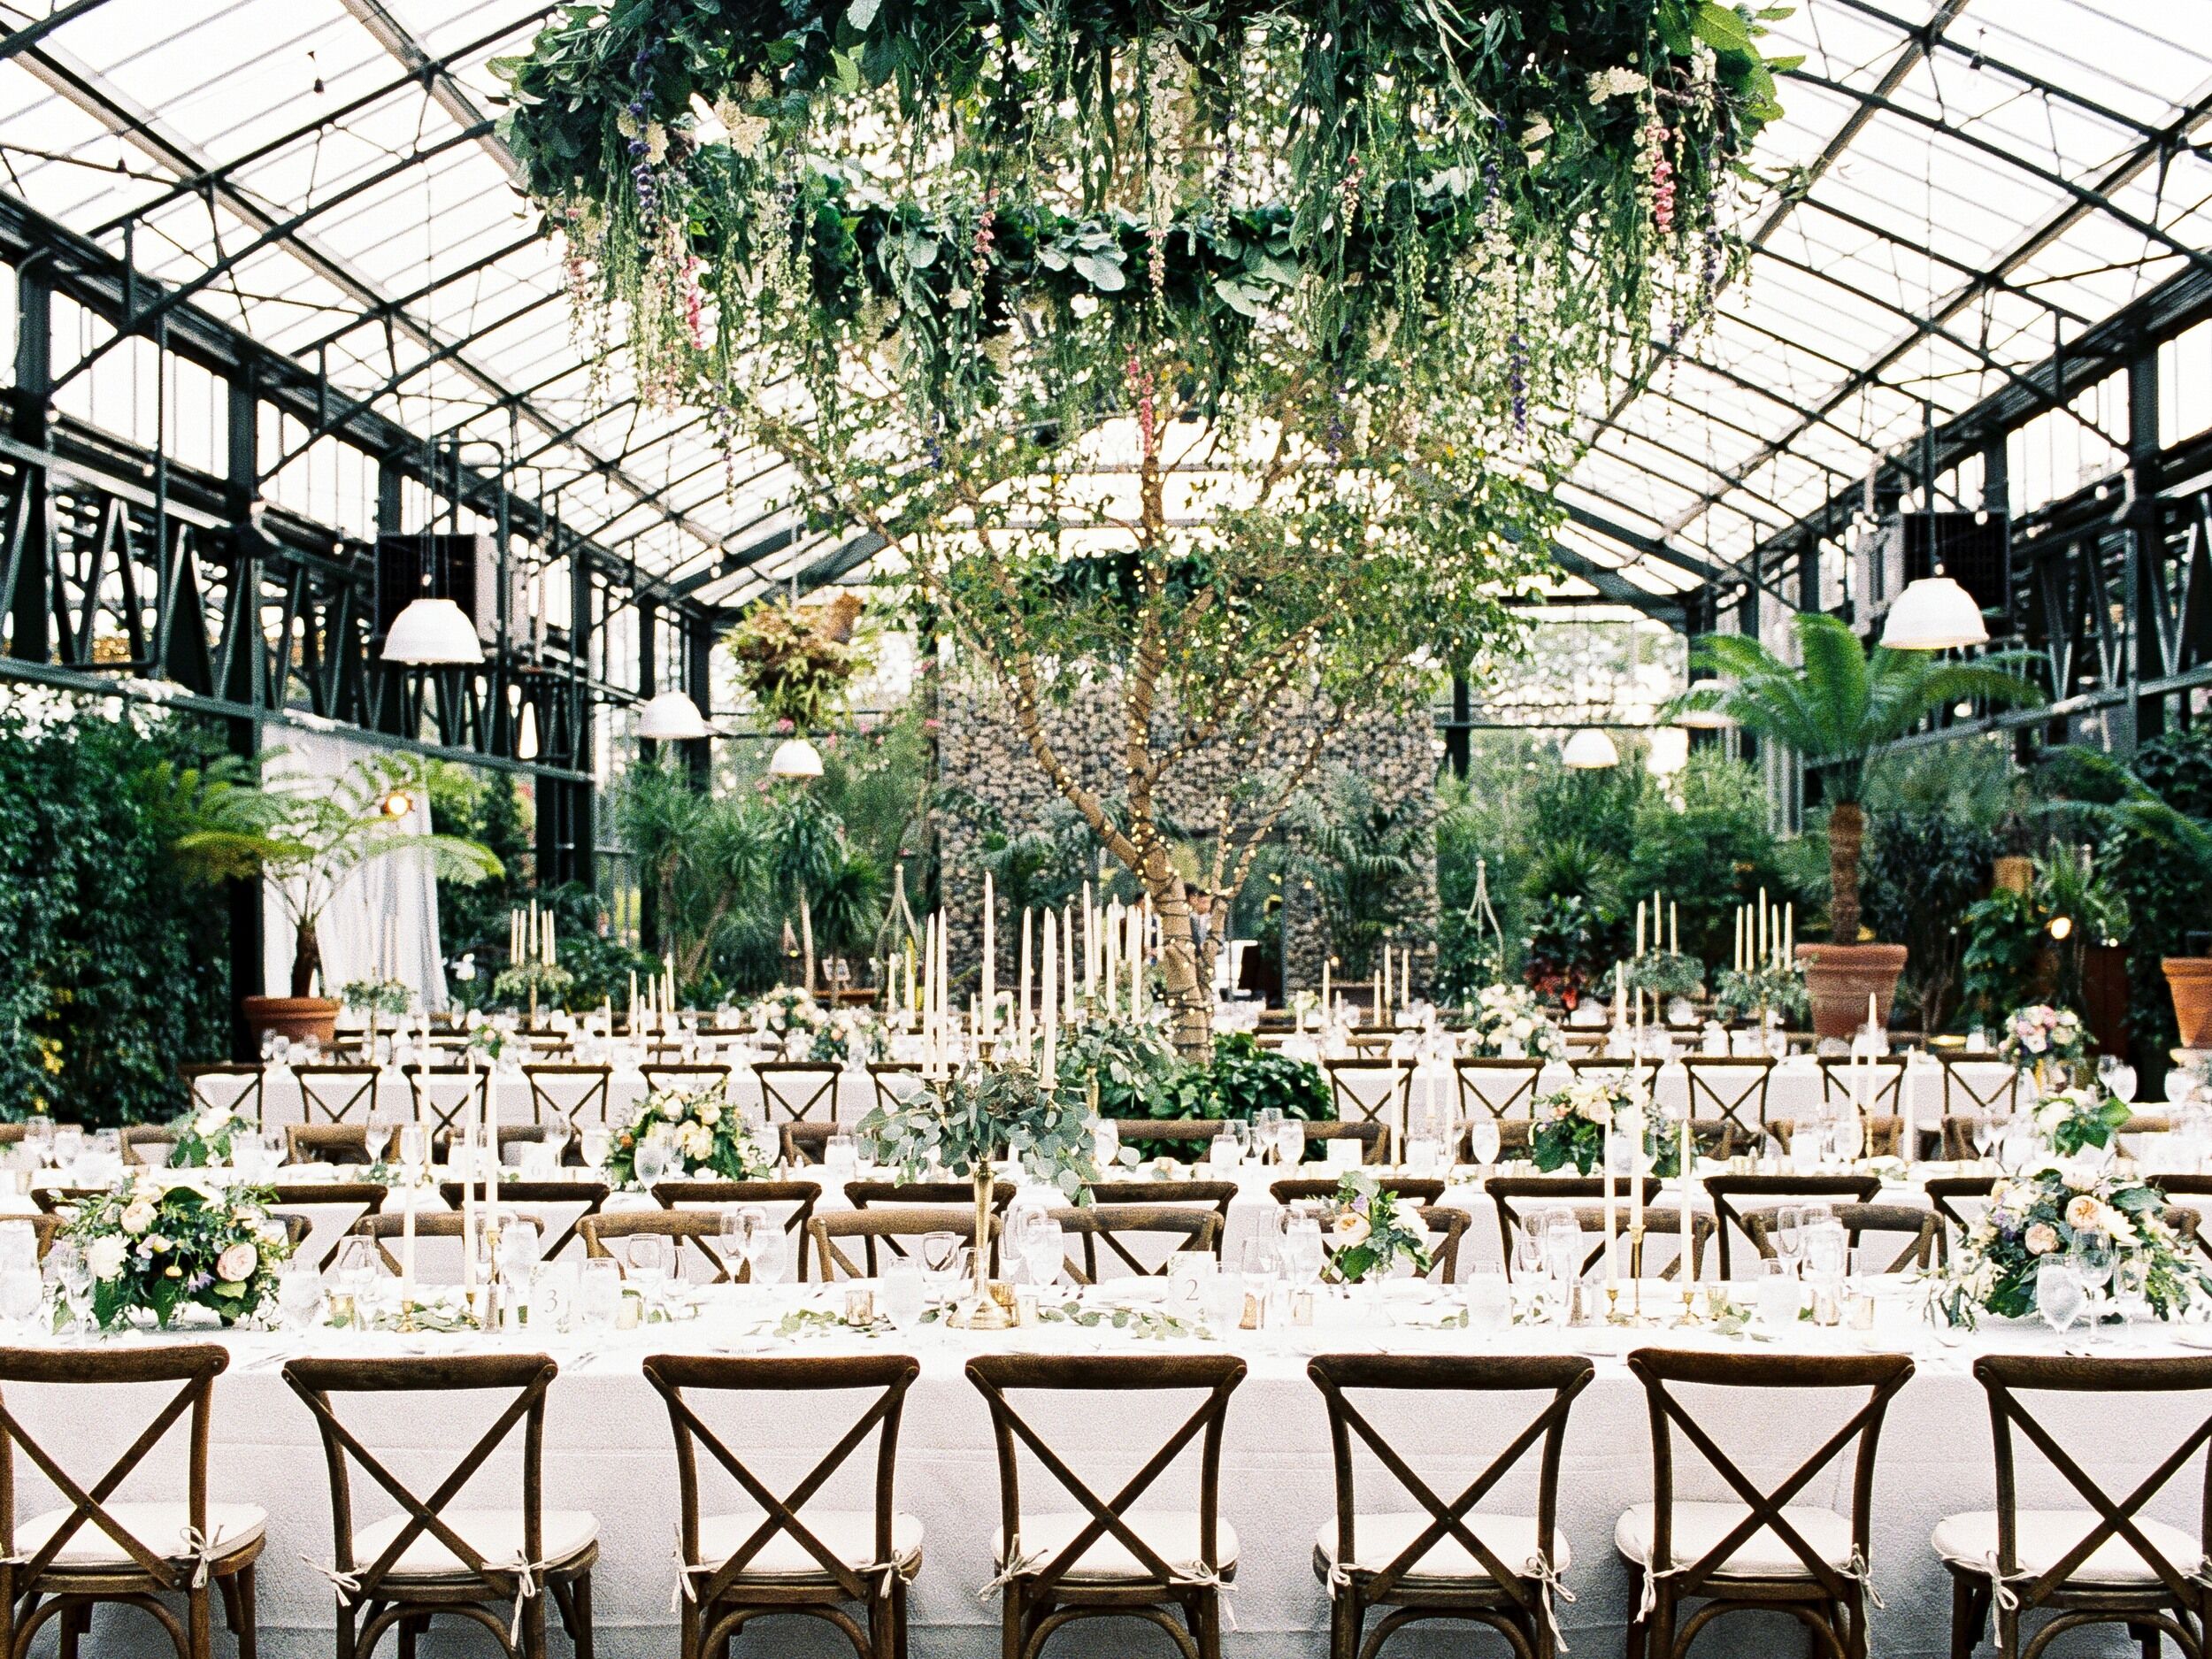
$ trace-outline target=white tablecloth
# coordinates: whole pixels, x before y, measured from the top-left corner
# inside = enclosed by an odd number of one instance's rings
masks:
[[[674,1649],[670,1601],[678,1503],[666,1412],[637,1372],[643,1353],[705,1345],[708,1328],[684,1325],[608,1337],[547,1344],[564,1369],[551,1392],[545,1503],[595,1512],[603,1555],[594,1578],[599,1653],[610,1659],[663,1659]],[[1253,1369],[1231,1405],[1222,1480],[1223,1513],[1242,1540],[1225,1649],[1237,1659],[1308,1659],[1325,1651],[1325,1597],[1310,1566],[1316,1531],[1333,1512],[1330,1455],[1321,1401],[1303,1371],[1306,1353],[1371,1346],[1372,1330],[1293,1333],[1297,1348],[1239,1341]],[[1876,1486],[1873,1578],[1888,1608],[1874,1615],[1874,1653],[1899,1657],[1947,1653],[1948,1582],[1927,1547],[1939,1516],[1994,1502],[1985,1399],[1965,1369],[1976,1347],[2047,1348],[2040,1332],[2010,1329],[1946,1351],[1917,1327],[1886,1333],[1917,1354],[1921,1369],[1891,1409]],[[998,1496],[985,1408],[959,1370],[969,1339],[926,1333],[864,1343],[867,1351],[910,1347],[925,1366],[905,1409],[898,1501],[926,1525],[924,1563],[911,1601],[917,1654],[977,1659],[998,1653],[997,1606],[981,1601]],[[211,1465],[216,1500],[259,1503],[271,1516],[258,1592],[263,1651],[277,1659],[326,1659],[333,1620],[330,1586],[300,1559],[330,1560],[330,1510],[323,1460],[309,1415],[273,1369],[286,1340],[242,1335],[232,1371],[218,1383]],[[1561,1619],[1575,1655],[1616,1654],[1638,1584],[1611,1547],[1618,1510],[1649,1496],[1649,1441],[1642,1393],[1617,1358],[1606,1358],[1571,1417],[1560,1486],[1562,1523],[1574,1555]],[[1376,1418],[1436,1488],[1455,1494],[1525,1418],[1518,1396],[1487,1409],[1440,1410],[1426,1398],[1375,1409]],[[419,1490],[428,1490],[489,1417],[486,1408],[416,1397],[363,1412],[363,1439]],[[1134,1469],[1183,1411],[1141,1396],[1093,1401],[1048,1431],[1094,1486]],[[1707,1418],[1755,1479],[1778,1481],[1845,1416],[1845,1409],[1779,1410],[1740,1397],[1714,1403]],[[787,1490],[850,1420],[837,1409],[784,1400],[764,1416],[707,1412],[772,1482]],[[2078,1409],[2066,1438],[2108,1484],[2151,1468],[2195,1419],[2178,1400],[2146,1399],[2117,1435],[2104,1413]],[[104,1464],[151,1409],[15,1387],[8,1404],[83,1468]],[[1763,1616],[1736,1616],[1699,1641],[1700,1655],[1758,1656],[1801,1650],[1802,1634]],[[1166,1648],[1123,1624],[1080,1625],[1054,1640],[1051,1654],[1118,1658]],[[800,1622],[779,1622],[748,1651],[784,1655],[842,1652]],[[996,1347],[1101,1347],[1091,1336],[1049,1332],[985,1339]],[[471,1492],[500,1502],[515,1492],[514,1461],[495,1462]],[[1468,1334],[1394,1333],[1392,1347],[1464,1350]],[[1563,1339],[1539,1330],[1490,1339],[1498,1352],[1555,1349]],[[395,1352],[399,1340],[338,1336],[321,1339],[319,1352]],[[2186,1477],[2153,1512],[2194,1532]],[[1848,1506],[1840,1474],[1819,1480],[1802,1501]],[[19,1467],[19,1515],[44,1507],[47,1494]],[[481,1634],[440,1639],[426,1655],[480,1652]],[[1533,1476],[1503,1489],[1486,1509],[1525,1505]],[[355,1498],[365,1523],[392,1508],[358,1481]],[[151,1636],[127,1613],[102,1615],[104,1630]],[[1161,1491],[1180,1501],[1196,1486],[1187,1463]],[[823,1354],[864,1344],[827,1337],[789,1347]],[[1386,1484],[1371,1484],[1362,1508],[1394,1508]],[[2023,1470],[2025,1499],[2062,1495]],[[1720,1495],[1683,1475],[1683,1496]],[[857,1491],[832,1489],[823,1502],[861,1501]],[[1414,1636],[1402,1651],[1441,1653]]]

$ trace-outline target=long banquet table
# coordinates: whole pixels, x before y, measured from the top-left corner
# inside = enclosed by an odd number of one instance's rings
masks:
[[[1110,1333],[1043,1325],[987,1338],[929,1329],[874,1340],[837,1333],[769,1343],[742,1335],[741,1308],[712,1305],[699,1321],[539,1342],[563,1367],[550,1394],[545,1503],[596,1513],[602,1555],[594,1577],[599,1654],[618,1659],[672,1653],[676,1475],[666,1413],[638,1371],[647,1352],[731,1348],[813,1354],[904,1348],[924,1366],[906,1408],[899,1463],[899,1502],[926,1524],[925,1555],[911,1601],[917,1655],[981,1657],[998,1652],[995,1603],[983,1601],[998,1491],[984,1407],[959,1368],[978,1348],[1164,1352]],[[1573,1654],[1617,1652],[1639,1585],[1611,1548],[1615,1515],[1649,1495],[1648,1432],[1642,1394],[1621,1361],[1626,1333],[1522,1327],[1486,1335],[1364,1325],[1233,1336],[1252,1370],[1231,1405],[1222,1480],[1223,1514],[1242,1540],[1225,1649],[1238,1659],[1286,1659],[1325,1652],[1326,1600],[1310,1564],[1317,1530],[1333,1511],[1325,1413],[1303,1368],[1308,1355],[1336,1350],[1593,1351],[1599,1375],[1572,1410],[1560,1487],[1562,1523],[1573,1555],[1559,1620]],[[1874,1653],[1899,1656],[1947,1653],[1948,1580],[1928,1550],[1928,1535],[1940,1515],[1993,1502],[1986,1404],[1968,1368],[1976,1352],[2055,1348],[2041,1330],[2008,1326],[1946,1347],[1901,1308],[1886,1316],[1879,1343],[1914,1353],[1920,1369],[1890,1410],[1875,1494]],[[259,1591],[262,1651],[280,1659],[330,1653],[333,1592],[308,1561],[330,1561],[330,1514],[325,1468],[310,1417],[278,1372],[288,1353],[382,1354],[488,1346],[472,1338],[370,1336],[324,1331],[310,1337],[232,1334],[233,1368],[218,1382],[211,1468],[215,1499],[260,1504],[271,1517]],[[1518,1395],[1491,1411],[1438,1411],[1424,1400],[1375,1413],[1407,1456],[1440,1491],[1456,1492],[1529,1414]],[[480,1429],[486,1409],[414,1398],[361,1413],[362,1439],[403,1479],[426,1491]],[[1159,1443],[1170,1414],[1139,1396],[1037,1419],[1094,1486],[1131,1471]],[[772,1483],[788,1489],[849,1420],[835,1409],[786,1403],[774,1416],[710,1409],[708,1415]],[[2177,1397],[2146,1402],[2119,1435],[2101,1413],[2084,1410],[2062,1435],[2108,1483],[2149,1469],[2195,1420]],[[1846,1414],[1755,1407],[1739,1398],[1709,1418],[1754,1479],[1777,1482]],[[8,1405],[86,1461],[113,1454],[130,1414],[22,1388]],[[1763,1656],[1804,1639],[1763,1615],[1727,1619],[1698,1643],[1701,1655]],[[1168,1652],[1159,1636],[1114,1623],[1076,1627],[1054,1640],[1051,1654],[1099,1656]],[[842,1651],[802,1621],[780,1621],[739,1650],[781,1655]],[[490,1464],[472,1494],[503,1502],[516,1488],[512,1459]],[[2185,1475],[2152,1512],[2193,1529]],[[1851,1335],[1802,1331],[1788,1345],[1847,1352]],[[480,1634],[426,1642],[427,1655],[478,1652]],[[1731,1339],[1655,1330],[1637,1341],[1729,1345]],[[1847,1506],[1841,1476],[1824,1478],[1806,1501]],[[1415,1655],[1445,1651],[1426,1636],[1406,1635],[1390,1651]],[[1163,1492],[1180,1502],[1195,1486],[1187,1462]],[[1515,1508],[1530,1501],[1526,1480],[1484,1507]],[[2024,1472],[2024,1501],[2063,1494]],[[1362,1508],[1396,1508],[1383,1485],[1368,1486]],[[364,1522],[390,1508],[356,1485]],[[46,1497],[27,1479],[18,1513],[42,1508]],[[822,1502],[865,1502],[860,1492],[832,1490]],[[1722,1496],[1684,1478],[1684,1496]],[[2160,1336],[2139,1350],[2182,1352]]]

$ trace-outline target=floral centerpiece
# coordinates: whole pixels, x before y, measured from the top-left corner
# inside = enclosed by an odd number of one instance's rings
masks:
[[[2043,1071],[2047,1064],[2062,1064],[2070,1069],[2086,1059],[2087,1036],[2079,1016],[2073,1011],[2043,1003],[2016,1009],[2006,1018],[1999,1053],[2017,1070]]]
[[[804,990],[780,986],[761,995],[751,1007],[756,1029],[777,1037],[787,1058],[826,1063],[841,1062],[848,1057],[846,1033],[833,1016]]]
[[[1525,1057],[1563,1062],[1566,1056],[1565,1041],[1546,1015],[1537,992],[1525,986],[1494,984],[1479,991],[1471,1008],[1469,1052],[1479,1057]]]
[[[201,1168],[230,1164],[234,1137],[258,1132],[257,1123],[231,1106],[211,1104],[180,1116],[169,1125],[173,1139],[169,1162],[175,1168]]]
[[[103,1330],[114,1330],[142,1310],[166,1329],[187,1305],[207,1308],[227,1326],[256,1317],[276,1294],[276,1269],[292,1252],[282,1225],[273,1224],[266,1207],[273,1195],[264,1189],[237,1187],[206,1194],[189,1185],[171,1185],[157,1173],[145,1171],[120,1190],[84,1202],[66,1233],[80,1249],[92,1280],[91,1315]]]
[[[1603,1156],[1606,1126],[1610,1123],[1624,1123],[1624,1113],[1632,1113],[1643,1125],[1643,1151],[1652,1173],[1664,1179],[1678,1172],[1680,1158],[1678,1136],[1664,1132],[1666,1123],[1654,1109],[1647,1087],[1632,1078],[1603,1071],[1578,1079],[1537,1102],[1538,1122],[1532,1133],[1532,1157],[1538,1170],[1549,1173],[1571,1163],[1581,1175],[1590,1175]]]
[[[1998,1180],[1982,1217],[1967,1231],[1937,1304],[1954,1324],[1970,1325],[1980,1310],[2007,1317],[2023,1317],[2035,1310],[2037,1267],[2044,1257],[2069,1251],[2078,1231],[2093,1229],[2108,1237],[2121,1263],[2143,1268],[2148,1303],[2162,1319],[2177,1317],[2198,1294],[2212,1294],[2212,1274],[2193,1260],[2177,1234],[2162,1217],[2168,1201],[2162,1190],[2136,1179],[2048,1166],[2024,1176]]]
[[[348,1011],[371,1018],[402,1018],[411,1011],[413,1004],[413,991],[406,982],[397,979],[380,979],[348,981],[341,991],[341,1001]]]
[[[1624,975],[1620,966],[1608,975],[1601,988],[1605,995],[1611,995],[1617,983],[1628,991],[1651,995],[1662,1003],[1675,998],[1695,998],[1704,990],[1702,964],[1694,958],[1679,953],[1655,952],[1632,958],[1624,965]]]
[[[1354,1169],[1344,1173],[1323,1225],[1324,1243],[1330,1248],[1325,1275],[1333,1282],[1350,1284],[1389,1277],[1401,1262],[1409,1263],[1415,1273],[1426,1273],[1433,1263],[1424,1231],[1408,1222],[1400,1210],[1398,1197],[1365,1170]]]
[[[1763,1010],[1788,1020],[1801,1020],[1809,1016],[1810,1003],[1801,964],[1793,964],[1748,970],[1724,970],[1717,977],[1716,1011],[1724,1021],[1757,1018]]]
[[[878,1104],[857,1125],[859,1134],[873,1138],[882,1161],[897,1166],[907,1179],[919,1179],[933,1169],[972,1180],[977,1239],[988,1236],[995,1158],[1005,1155],[1074,1203],[1088,1202],[1090,1186],[1099,1179],[1086,1099],[1074,1087],[1047,1087],[1026,1064],[1009,1063],[987,1067],[974,1066],[933,1079],[895,1104]],[[987,1250],[975,1251],[974,1305],[968,1317],[972,1326],[1000,1329],[1006,1320],[988,1291]]]
[[[733,1181],[764,1179],[772,1171],[774,1157],[764,1152],[754,1131],[719,1088],[709,1087],[693,1090],[661,1089],[648,1094],[629,1122],[611,1140],[606,1162],[610,1180],[624,1188],[637,1183],[635,1163],[639,1146],[655,1139],[667,1147],[674,1170],[685,1175],[705,1173]]]
[[[2042,1100],[2032,1114],[2036,1133],[2058,1157],[2073,1157],[2087,1148],[2110,1148],[2116,1133],[2133,1114],[2131,1106],[2117,1098],[2095,1089],[2078,1087],[2062,1090]]]
[[[492,987],[495,998],[518,1004],[526,1002],[534,1009],[541,1001],[549,1005],[557,1004],[575,982],[573,972],[557,964],[534,959],[510,965],[496,975]]]

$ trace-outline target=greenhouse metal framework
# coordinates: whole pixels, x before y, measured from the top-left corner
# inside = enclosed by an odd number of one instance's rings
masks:
[[[520,49],[553,7],[405,0],[81,0],[0,14],[0,248],[15,280],[0,303],[16,342],[0,460],[2,677],[154,699],[231,718],[246,746],[268,725],[328,723],[377,741],[535,775],[545,879],[590,879],[595,787],[636,704],[672,686],[710,708],[716,635],[763,594],[864,580],[880,544],[809,503],[772,456],[724,453],[703,414],[649,408],[617,340],[580,334],[560,256],[516,190],[488,59]],[[2199,5],[1809,0],[1775,25],[1774,50],[1803,53],[1741,213],[1752,254],[1708,323],[1622,369],[1619,390],[1554,416],[1578,444],[1548,605],[1632,608],[1688,633],[1727,626],[1771,635],[1795,610],[1836,611],[1871,626],[1897,585],[1896,527],[1924,513],[1963,513],[2007,527],[1993,648],[2037,652],[2054,702],[2032,715],[1947,714],[1944,734],[2010,722],[2089,729],[2120,745],[2193,714],[2212,669],[2212,20]],[[492,537],[498,571],[482,670],[403,670],[379,660],[374,602],[378,537],[444,528]]]

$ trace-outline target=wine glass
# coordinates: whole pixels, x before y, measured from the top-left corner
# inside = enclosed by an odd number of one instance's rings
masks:
[[[373,1165],[381,1163],[392,1134],[392,1125],[388,1122],[378,1122],[373,1117],[364,1126],[364,1148],[368,1162]]]
[[[1276,1147],[1279,1163],[1286,1167],[1294,1168],[1303,1162],[1306,1147],[1306,1133],[1303,1123],[1299,1119],[1286,1118],[1278,1125],[1276,1131]]]
[[[2126,1103],[2132,1103],[2137,1083],[2134,1069],[2116,1055],[2108,1054],[2099,1057],[2096,1069],[2097,1077],[2108,1094]]]
[[[2039,1262],[2036,1276],[2036,1309],[2047,1325],[2062,1337],[2084,1310],[2086,1299],[2084,1286],[2070,1260],[2051,1255]]]
[[[1279,1107],[1263,1107],[1256,1111],[1253,1121],[1253,1137],[1263,1162],[1270,1154],[1279,1152],[1278,1133],[1283,1121],[1283,1113]]]
[[[1502,1131],[1499,1121],[1486,1114],[1477,1118],[1471,1123],[1468,1133],[1471,1156],[1475,1164],[1486,1168],[1496,1164],[1502,1145]]]
[[[1540,1217],[1532,1216],[1525,1218],[1514,1235],[1514,1271],[1516,1277],[1532,1284],[1542,1275],[1545,1270],[1544,1232]]]
[[[294,1260],[284,1263],[278,1275],[278,1308],[288,1329],[302,1331],[312,1328],[321,1315],[324,1299],[324,1287],[320,1273],[311,1263]]]
[[[1802,1250],[1805,1212],[1801,1206],[1786,1205],[1778,1208],[1770,1233],[1778,1261],[1793,1276],[1797,1272]]]
[[[0,1317],[12,1326],[27,1329],[44,1303],[45,1286],[36,1264],[12,1263],[0,1271]]]
[[[1064,1263],[1063,1231],[1058,1221],[1040,1211],[1030,1219],[1021,1237],[1022,1257],[1031,1283],[1041,1292],[1057,1283]]]
[[[789,1248],[787,1235],[780,1226],[766,1225],[756,1229],[749,1259],[751,1277],[756,1285],[771,1289],[781,1284],[788,1270]]]
[[[658,1135],[649,1133],[637,1143],[634,1156],[634,1170],[639,1186],[649,1190],[667,1172],[670,1164],[669,1146]]]
[[[1251,1155],[1253,1141],[1253,1125],[1248,1119],[1232,1118],[1225,1125],[1225,1133],[1234,1142],[1240,1162]]]
[[[91,1273],[81,1249],[73,1240],[65,1237],[57,1240],[48,1253],[43,1265],[47,1277],[65,1298],[73,1322],[81,1325],[85,1321],[84,1302],[91,1288]]]
[[[2070,1263],[2085,1290],[2085,1298],[2091,1308],[2090,1334],[2094,1335],[2104,1289],[2113,1279],[2118,1258],[2111,1235],[2101,1228],[2085,1227],[2075,1229],[2069,1254]]]
[[[545,1125],[542,1143],[548,1150],[549,1162],[553,1171],[557,1173],[562,1164],[567,1147],[572,1138],[572,1125],[566,1118],[557,1116]]]
[[[1311,1215],[1292,1216],[1286,1224],[1279,1250],[1279,1257],[1286,1284],[1294,1289],[1310,1289],[1317,1281],[1325,1259],[1319,1220]]]
[[[644,1306],[649,1311],[660,1306],[665,1294],[672,1271],[672,1241],[657,1234],[645,1233],[634,1236],[626,1242],[627,1280],[638,1289]]]

